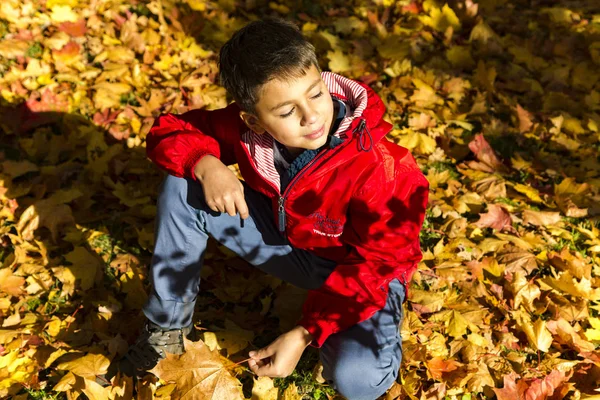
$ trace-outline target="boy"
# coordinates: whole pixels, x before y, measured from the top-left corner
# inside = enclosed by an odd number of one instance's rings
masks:
[[[382,119],[385,110],[381,99],[367,86],[332,73],[320,72],[313,47],[293,24],[280,20],[270,19],[253,22],[236,32],[220,51],[220,81],[236,101],[220,111],[193,110],[181,115],[160,115],[147,137],[148,156],[171,174],[165,179],[158,201],[156,242],[151,269],[154,288],[143,311],[149,320],[143,334],[126,356],[137,368],[150,369],[166,352],[183,353],[183,337],[193,329],[192,316],[199,287],[201,263],[209,235],[262,270],[298,286],[310,289],[298,325],[261,350],[250,352],[249,366],[258,376],[289,376],[308,344],[320,348],[324,376],[348,399],[374,399],[385,393],[397,377],[401,359],[401,339],[399,331],[406,288],[420,258],[419,235],[427,202],[428,184],[409,152],[383,138],[392,126]],[[244,179],[244,184],[225,166],[237,162]]]

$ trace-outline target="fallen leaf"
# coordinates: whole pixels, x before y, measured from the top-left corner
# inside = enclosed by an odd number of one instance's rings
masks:
[[[254,379],[254,384],[252,388],[252,395],[251,400],[278,400],[278,395],[279,393],[278,388],[275,387],[273,381],[270,377],[263,376],[256,379]]]
[[[202,341],[192,342],[186,339],[184,345],[187,351],[181,355],[175,355],[167,353],[167,357],[160,362],[150,371],[164,381],[176,383],[176,388],[171,395],[172,400],[187,399],[196,399],[200,400],[207,399],[243,399],[240,382],[227,370],[219,354],[210,350]]]
[[[494,204],[488,204],[488,212],[486,213],[480,214],[480,220],[475,223],[476,227],[485,228],[490,227],[499,231],[503,230],[504,228],[512,226],[512,222],[510,214],[504,207]]]
[[[530,210],[524,210],[522,215],[524,223],[530,224],[536,226],[545,226],[554,225],[561,221],[561,217],[559,212],[546,212]]]
[[[91,353],[73,360],[61,363],[57,367],[57,369],[62,370],[69,371],[76,375],[89,379],[95,379],[96,376],[101,376],[107,373],[110,362],[108,358],[102,354],[93,354]]]

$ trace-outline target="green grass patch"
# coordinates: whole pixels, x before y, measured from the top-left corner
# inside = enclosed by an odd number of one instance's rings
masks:
[[[43,53],[43,48],[40,42],[34,42],[27,50],[25,54],[27,57],[34,58],[38,59],[42,57]]]

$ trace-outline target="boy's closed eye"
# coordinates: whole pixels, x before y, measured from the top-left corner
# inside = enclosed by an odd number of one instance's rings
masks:
[[[288,113],[280,115],[281,118],[286,118],[292,115],[295,110],[294,106]],[[311,99],[317,99],[323,95],[323,93],[321,90],[319,93],[311,97]]]

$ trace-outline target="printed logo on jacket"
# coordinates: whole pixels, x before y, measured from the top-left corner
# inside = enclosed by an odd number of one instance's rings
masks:
[[[328,237],[339,237],[343,232],[343,225],[339,219],[333,219],[325,216],[318,211],[310,215],[310,218],[314,219],[313,226],[313,232],[320,235]]]

